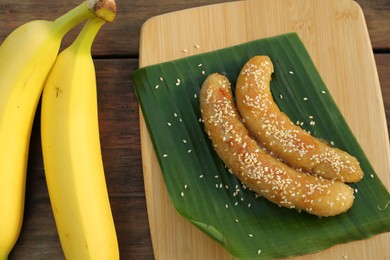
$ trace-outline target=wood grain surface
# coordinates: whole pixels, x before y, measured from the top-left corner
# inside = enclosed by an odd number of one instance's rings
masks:
[[[121,259],[155,259],[153,252],[147,213],[142,169],[138,104],[134,93],[131,73],[139,67],[139,43],[141,27],[146,20],[154,16],[174,11],[211,4],[226,2],[222,0],[177,0],[151,1],[132,0],[130,1],[117,1],[118,13],[116,20],[111,24],[105,25],[97,37],[92,49],[97,70],[100,126],[103,156],[109,193],[120,246]],[[19,239],[9,259],[43,259],[64,259],[56,231],[47,191],[43,169],[40,143],[39,116],[37,114],[31,138],[28,172],[25,213],[23,228]],[[365,17],[378,71],[383,100],[377,100],[384,103],[388,129],[390,125],[390,2],[386,0],[357,0],[356,2],[361,6]],[[19,25],[34,19],[54,19],[79,3],[79,0],[52,1],[34,0],[0,0],[0,42]],[[78,27],[64,39],[64,46],[68,45],[77,33]],[[338,255],[335,259],[340,259]]]
[[[331,1],[313,0],[276,0],[272,1],[262,0],[247,1],[215,5],[157,16],[145,23],[141,33],[140,63],[141,67],[235,45],[257,39],[295,31],[301,38],[334,99],[377,173],[388,188],[390,187],[390,149],[383,105],[376,101],[382,98],[375,62],[369,37],[367,31],[364,17],[359,6],[351,0],[335,0]],[[164,183],[144,122],[141,122],[141,141],[145,186],[149,220],[156,259],[230,259],[229,254],[213,241],[187,222],[176,213],[167,195]],[[296,257],[296,259],[309,259],[316,257],[323,259],[341,258],[347,256],[353,259],[381,259],[390,254],[390,248],[384,248],[390,241],[390,233],[386,233],[370,239],[336,246],[314,255]],[[375,125],[375,128],[363,127],[366,125]]]

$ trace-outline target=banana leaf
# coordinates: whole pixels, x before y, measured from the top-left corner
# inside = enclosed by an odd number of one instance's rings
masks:
[[[390,207],[386,207],[390,199],[390,194],[380,181],[336,105],[297,34],[290,33],[251,42],[240,45],[164,63],[141,68],[133,73],[135,89],[155,150],[169,195],[177,211],[186,219],[223,246],[237,259],[262,259],[286,257],[317,252],[337,244],[367,238],[376,234],[390,231]],[[365,174],[363,180],[350,186],[358,190],[353,207],[347,212],[334,217],[320,218],[303,212],[279,207],[258,196],[241,184],[236,177],[228,171],[213,149],[200,120],[199,95],[200,87],[208,74],[218,72],[226,74],[234,87],[240,70],[246,61],[255,55],[269,55],[274,64],[274,72],[271,83],[272,94],[279,107],[294,121],[304,122],[302,127],[312,134],[357,157]],[[316,124],[309,124],[314,119]]]

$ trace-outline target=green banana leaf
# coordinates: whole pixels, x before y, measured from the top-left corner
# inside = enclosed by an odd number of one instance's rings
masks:
[[[340,243],[367,238],[375,234],[390,231],[390,207],[386,207],[390,199],[389,193],[376,175],[371,165],[352,133],[333,100],[300,39],[295,33],[292,33],[255,41],[232,47],[139,69],[133,73],[136,93],[158,158],[169,195],[177,211],[185,218],[209,236],[221,244],[236,258],[243,259],[286,257],[316,252]],[[275,100],[279,106],[293,121],[305,122],[302,127],[312,134],[357,157],[365,174],[364,180],[350,186],[358,190],[353,207],[346,213],[334,217],[320,218],[303,212],[279,207],[258,196],[241,184],[235,176],[229,173],[213,149],[200,121],[199,90],[207,75],[213,72],[225,73],[234,86],[240,70],[246,61],[255,55],[269,55],[274,64],[274,71],[271,88]],[[310,124],[313,119],[316,123]]]

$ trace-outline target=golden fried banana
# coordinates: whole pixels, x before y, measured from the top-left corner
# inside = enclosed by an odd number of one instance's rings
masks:
[[[202,118],[206,132],[211,140],[214,148],[219,156],[230,170],[249,188],[270,201],[284,207],[299,209],[318,216],[332,216],[345,212],[352,206],[354,199],[353,190],[346,184],[313,176],[297,171],[263,151],[255,140],[251,138],[234,105],[229,81],[225,76],[216,73],[208,76],[201,88],[200,95],[200,105]]]
[[[332,179],[344,182],[356,182],[362,180],[363,174],[358,159],[339,149],[331,147],[325,143],[315,138],[295,124],[282,112],[272,98],[270,87],[271,75],[273,72],[273,64],[268,56],[255,56],[248,61],[243,67],[238,77],[235,92],[236,96],[237,108],[244,121],[246,127],[255,137],[257,141],[275,155],[294,168],[300,168],[303,170],[328,179]]]

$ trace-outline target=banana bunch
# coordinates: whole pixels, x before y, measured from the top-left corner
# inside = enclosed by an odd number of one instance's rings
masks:
[[[6,260],[16,242],[22,226],[28,153],[31,130],[38,102],[42,94],[41,126],[42,146],[45,172],[50,199],[62,248],[67,259],[119,259],[118,244],[105,181],[100,146],[97,112],[96,77],[91,54],[91,46],[95,37],[102,25],[115,19],[116,5],[114,0],[87,0],[54,21],[37,20],[26,23],[13,31],[3,42],[0,47],[0,230],[0,260]],[[58,55],[62,39],[66,33],[85,20],[88,20],[74,43]]]

